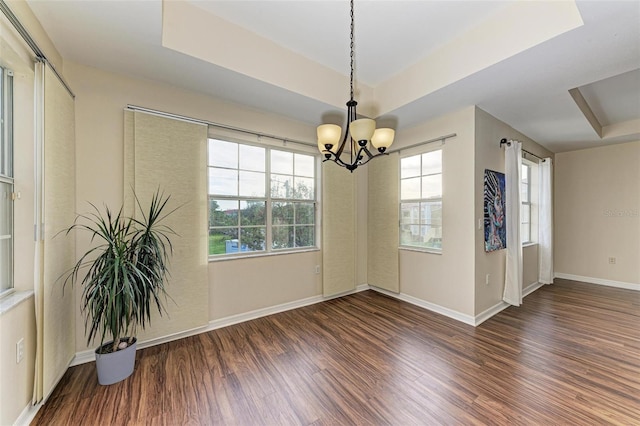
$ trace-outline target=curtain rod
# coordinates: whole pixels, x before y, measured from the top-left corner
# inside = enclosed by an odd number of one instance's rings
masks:
[[[456,133],[446,135],[442,136],[425,141],[420,142],[412,144],[407,146],[401,147],[387,151],[385,152],[389,153],[398,152],[404,150],[410,149],[414,147],[441,141],[444,143],[446,139],[457,137]]]
[[[134,111],[139,111],[169,118],[173,118],[206,125],[232,131],[248,134],[259,137],[263,137],[288,143],[293,143],[308,146],[318,146],[312,143],[275,135],[263,133],[228,125],[217,123],[202,119],[195,118],[153,109],[131,105],[127,105],[127,109]]]
[[[10,22],[35,55],[37,61],[43,62],[47,64],[61,83],[72,97],[75,98],[75,95],[70,87],[47,58],[43,52],[29,33],[6,3],[5,0],[0,0],[0,8]]]
[[[524,149],[521,149],[523,152],[536,158],[544,162],[546,161],[546,159],[539,156],[528,151]],[[509,141],[505,138],[504,138],[500,140],[500,147],[503,148],[501,147],[505,144],[509,146],[510,146],[511,142],[512,141]]]

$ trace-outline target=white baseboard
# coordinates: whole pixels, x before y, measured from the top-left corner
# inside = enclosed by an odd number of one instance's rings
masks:
[[[545,284],[537,282],[534,282],[523,289],[523,297],[525,297],[537,290],[545,285]]]
[[[33,420],[41,407],[43,403],[40,403],[33,406],[30,402],[24,409],[14,423],[14,426],[28,426]]]
[[[497,314],[511,305],[501,300],[500,302],[479,314],[475,318],[475,326],[479,325],[493,316]],[[534,282],[523,289],[523,298],[527,296],[543,286],[545,285],[538,282]]]
[[[556,272],[555,271],[554,276],[556,278],[566,279],[576,281],[580,281],[588,283],[601,285],[606,286],[640,291],[640,284],[636,283],[632,283],[610,280],[598,278],[588,277],[575,275]]]
[[[475,326],[475,318],[466,314],[429,302],[423,300],[403,293],[396,293],[372,286],[368,286],[373,290],[420,307],[470,325]]]
[[[489,319],[510,306],[512,306],[503,301],[498,302],[498,303],[475,316],[474,321],[472,325],[477,326]]]
[[[327,297],[320,295],[294,301],[274,306],[263,308],[248,312],[210,321],[207,325],[161,337],[138,342],[137,349],[142,349],[203,333],[217,329],[274,314],[318,303],[335,298],[355,293],[369,289],[368,285],[364,284],[357,287],[353,290]],[[93,349],[89,349],[81,352],[77,352],[70,366],[74,366],[95,361],[95,353]]]

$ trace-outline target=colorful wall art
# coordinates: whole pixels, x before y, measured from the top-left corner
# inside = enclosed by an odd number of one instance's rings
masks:
[[[506,222],[505,217],[506,213],[505,206],[505,175],[502,173],[485,169],[484,178],[484,228],[485,252],[490,252],[506,248]]]

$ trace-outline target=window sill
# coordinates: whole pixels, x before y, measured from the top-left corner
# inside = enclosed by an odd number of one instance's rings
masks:
[[[0,315],[2,315],[14,308],[24,301],[30,298],[34,295],[34,291],[22,291],[18,292],[14,292],[0,299]]]
[[[210,263],[226,261],[249,259],[254,258],[275,256],[292,255],[320,251],[320,248],[316,247],[307,249],[291,251],[261,252],[249,254],[234,255],[222,256],[209,256],[208,261]]]
[[[522,244],[522,247],[525,248],[535,246],[538,244],[534,242],[528,242],[530,243],[526,243]]]
[[[442,250],[431,249],[423,248],[417,248],[411,247],[401,246],[400,245],[399,250],[406,251],[416,252],[433,254],[438,255],[442,255]]]

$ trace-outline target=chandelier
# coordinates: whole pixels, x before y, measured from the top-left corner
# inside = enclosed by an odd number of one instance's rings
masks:
[[[365,164],[374,158],[384,154],[393,142],[395,131],[389,128],[376,129],[376,124],[373,119],[365,118],[357,118],[356,108],[357,103],[354,99],[354,0],[350,0],[350,15],[351,19],[350,32],[350,100],[346,103],[347,109],[347,122],[344,137],[340,143],[342,129],[336,124],[323,124],[317,127],[318,148],[325,158],[323,161],[332,161],[352,172],[359,166]],[[349,154],[344,153],[348,142]]]

